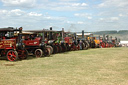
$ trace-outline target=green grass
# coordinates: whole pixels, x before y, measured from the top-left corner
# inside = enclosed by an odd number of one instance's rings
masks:
[[[93,49],[77,51],[68,52],[59,54],[51,55],[51,57],[37,58],[29,57],[29,59],[15,62],[11,62],[4,60],[0,60],[0,85],[127,85],[128,83],[128,48],[101,48],[97,49]]]

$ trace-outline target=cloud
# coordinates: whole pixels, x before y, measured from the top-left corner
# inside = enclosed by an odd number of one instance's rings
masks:
[[[85,22],[81,21],[76,22],[79,24],[85,24],[83,23]]]
[[[74,0],[61,0],[56,1],[42,0],[43,1],[35,0],[2,0],[2,4],[3,2],[4,6],[15,7],[29,8],[33,8],[31,7],[35,8],[39,9],[37,8],[49,10],[62,11],[72,11],[83,10],[87,8],[88,6],[88,4],[83,2],[83,3],[74,2]],[[75,0],[76,1],[78,0]]]
[[[42,14],[40,14],[33,12],[28,13],[29,16],[42,16]]]
[[[19,7],[24,7],[22,8],[29,7],[34,7],[35,6],[36,0],[2,0],[2,1],[4,5],[4,6],[8,6]]]
[[[87,9],[88,5],[89,4],[84,3],[80,3],[68,2],[50,2],[48,3],[47,1],[47,4],[43,3],[44,4],[39,4],[37,7],[41,9],[53,10],[58,11],[75,11]]]
[[[78,0],[56,0],[59,1],[65,2],[76,1],[80,1]]]
[[[104,1],[97,6],[101,7],[128,7],[128,0],[104,0]]]
[[[113,21],[118,21],[120,19],[117,17],[111,17],[110,19]]]
[[[15,9],[11,10],[0,10],[0,14],[5,16],[5,17],[13,17],[11,16],[15,17],[20,16],[21,17],[26,16],[27,17],[36,16],[34,17],[42,16],[42,14],[41,13],[31,12],[27,12],[20,9]],[[4,15],[6,14],[6,16]]]
[[[0,14],[5,14],[9,11],[6,10],[0,10]]]
[[[19,9],[15,9],[13,10],[9,10],[11,11],[5,10],[0,10],[0,12],[1,16],[5,17],[14,16],[12,17],[16,16],[15,17],[23,15],[25,12]]]
[[[8,27],[6,26],[18,27],[23,26],[24,29],[35,29],[36,26],[36,29],[48,28],[50,26],[58,27],[59,28],[65,24],[64,22],[67,20],[66,17],[57,17],[48,15],[48,13],[46,14],[44,14],[36,12],[29,12],[19,9],[15,9],[11,10],[0,10],[0,17],[1,15],[0,19],[1,23],[0,22],[1,27]]]
[[[90,19],[92,19],[92,14],[86,13],[75,13],[74,16],[79,17]]]
[[[11,16],[20,16],[24,14],[25,12],[19,9],[15,9],[10,11],[7,13]]]
[[[119,17],[111,17],[107,18],[100,18],[99,21],[109,23],[107,22],[111,23],[119,21]]]

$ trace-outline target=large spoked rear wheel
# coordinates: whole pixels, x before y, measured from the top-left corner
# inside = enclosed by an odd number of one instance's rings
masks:
[[[77,48],[77,50],[80,50],[80,45],[78,43]]]
[[[58,51],[58,49],[56,45],[54,45],[53,48],[53,52],[55,55]]]
[[[84,45],[84,50],[87,50],[88,48],[88,44],[87,43],[83,43]]]
[[[53,52],[53,47],[49,45],[45,47],[48,49],[50,49],[50,54],[54,53]]]
[[[85,42],[87,46],[87,50],[90,46],[88,41],[87,41]]]
[[[70,45],[66,45],[67,49],[67,51],[70,51],[71,49],[72,48],[68,46]]]
[[[24,56],[23,54],[24,59],[27,59],[28,55],[28,52],[25,48],[24,52]]]
[[[44,52],[40,49],[36,49],[35,51],[35,55],[37,58],[42,57],[43,53]]]
[[[77,46],[73,44],[72,48],[72,52],[73,51],[77,50]]]
[[[59,44],[57,47],[58,47],[58,53],[61,53],[62,52],[62,48]]]
[[[11,50],[10,49],[7,53],[6,58],[7,56],[7,60],[12,61],[17,61],[18,59],[18,55],[17,51]]]
[[[66,52],[67,50],[67,49],[66,45],[62,45],[62,52]]]
[[[28,55],[28,51],[25,49],[26,50],[22,50],[18,51],[18,52],[19,59],[23,60],[21,59],[27,59]]]
[[[50,56],[50,50],[51,49],[47,48],[46,47],[44,56]]]

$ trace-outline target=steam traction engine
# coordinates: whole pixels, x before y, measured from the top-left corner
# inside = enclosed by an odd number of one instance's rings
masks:
[[[78,42],[80,46],[80,50],[87,50],[89,47],[89,42],[86,35],[86,38],[84,35],[84,30],[82,30],[82,37],[80,38],[78,38]]]
[[[101,37],[99,36],[94,38],[96,39],[95,40],[96,48],[100,48],[101,47],[100,40]]]
[[[28,52],[31,53],[33,53],[36,57],[49,56],[50,56],[51,52],[51,48],[45,44],[45,40],[44,35],[45,30],[29,30],[31,31],[26,31],[23,33],[24,39],[24,43]]]
[[[18,28],[20,29],[15,29],[11,27],[7,27],[9,28],[0,28],[0,49],[1,57],[2,57],[6,56],[7,60],[11,61],[15,61],[19,59],[26,59],[28,55],[27,51],[26,51],[24,43],[22,41],[22,27]]]
[[[95,38],[93,35],[94,34],[90,34],[88,38],[90,48],[95,48],[96,47]]]
[[[104,34],[101,40],[101,37],[100,40],[101,48],[105,48],[106,47],[106,43],[105,34]]]
[[[66,35],[64,38],[66,45],[68,51],[73,50],[71,51],[80,50],[80,45],[78,41],[78,39],[76,33],[68,32],[64,32]]]
[[[67,50],[63,37],[63,31],[54,31],[53,32],[52,27],[50,27],[50,31],[52,31],[47,35],[49,35],[48,42],[47,44],[51,46],[52,46],[53,50],[53,53],[57,53],[64,52]]]

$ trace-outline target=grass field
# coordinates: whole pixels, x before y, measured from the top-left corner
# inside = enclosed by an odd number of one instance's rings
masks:
[[[77,51],[68,52],[59,54],[51,55],[51,57],[36,58],[30,57],[28,58],[30,59],[15,62],[11,62],[4,60],[0,60],[0,85],[128,85],[128,48],[102,48],[98,49],[93,49]]]

